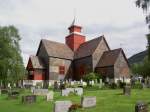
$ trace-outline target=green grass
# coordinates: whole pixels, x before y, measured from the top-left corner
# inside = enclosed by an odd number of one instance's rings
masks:
[[[150,103],[150,89],[138,90],[132,90],[131,95],[132,96],[126,96],[122,95],[122,90],[118,90],[120,89],[116,90],[85,90],[84,92],[84,96],[96,96],[97,99],[97,103],[96,107],[85,109],[81,109],[77,111],[80,112],[134,112],[134,108],[135,104],[138,100],[142,100],[147,102]],[[60,92],[55,92],[54,96],[54,100],[52,103],[51,101],[47,102],[44,98],[45,97],[38,96],[37,101],[36,103],[32,104],[22,104],[21,101],[21,97],[23,94],[20,95],[19,99],[16,100],[10,99],[7,98],[7,95],[1,95],[0,98],[0,112],[53,112],[53,107],[54,101],[61,100],[70,100],[74,102],[72,103],[76,103],[80,104],[80,102],[81,98],[79,96],[73,95],[66,97],[62,97],[60,94]],[[29,94],[28,92],[24,92],[24,94]],[[149,109],[150,111],[150,108]]]

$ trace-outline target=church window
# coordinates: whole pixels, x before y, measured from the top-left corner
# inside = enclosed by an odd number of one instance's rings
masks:
[[[59,74],[63,74],[61,75],[65,74],[65,66],[59,66]]]

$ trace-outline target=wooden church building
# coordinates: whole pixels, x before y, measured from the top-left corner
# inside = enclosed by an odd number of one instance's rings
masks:
[[[65,37],[65,44],[43,39],[40,42],[39,47],[35,56],[30,56],[29,59],[26,69],[28,70],[28,79],[31,80],[61,80],[66,79],[79,80],[85,75],[90,72],[96,72],[100,74],[105,79],[107,78],[112,80],[116,82],[118,80],[128,80],[130,79],[129,70],[129,65],[126,57],[124,52],[121,48],[117,49],[111,50],[104,36],[101,36],[97,38],[87,41],[86,42],[86,38],[81,32],[82,27],[76,24],[75,19],[74,20],[69,28],[69,33],[70,34]]]

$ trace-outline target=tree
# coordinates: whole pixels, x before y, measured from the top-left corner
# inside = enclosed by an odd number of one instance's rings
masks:
[[[138,74],[143,76],[144,77],[150,76],[150,60],[149,62],[147,56],[141,63],[137,63],[131,66],[132,71],[134,74]]]
[[[83,80],[87,82],[89,86],[89,81],[96,80],[96,79],[100,79],[101,77],[99,74],[93,72],[86,74],[83,78]]]
[[[143,9],[143,10],[146,15],[145,19],[147,24],[148,24],[148,28],[150,29],[150,0],[136,0],[136,6]],[[148,44],[147,49],[148,47],[148,61],[150,61],[150,34],[147,35]]]
[[[24,77],[24,74],[25,70],[23,64],[22,58],[21,56],[21,52],[19,44],[19,42],[21,39],[19,35],[18,30],[13,26],[7,26],[3,27],[0,27],[0,83],[5,87],[8,82],[12,83],[16,82]]]

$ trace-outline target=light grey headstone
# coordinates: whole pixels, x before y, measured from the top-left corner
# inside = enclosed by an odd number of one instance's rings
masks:
[[[69,95],[69,91],[66,89],[62,89],[61,94],[63,96],[68,96]]]
[[[31,93],[33,93],[35,88],[33,85],[31,88]]]
[[[54,105],[54,112],[68,112],[69,108],[72,104],[72,102],[70,101],[56,101]]]
[[[52,101],[53,99],[54,93],[55,92],[51,91],[46,95],[46,100],[48,101]]]
[[[66,89],[69,93],[73,92],[74,94],[74,88],[66,88]]]
[[[80,96],[83,95],[83,88],[75,88],[75,93]]]
[[[82,97],[81,103],[82,107],[86,108],[91,107],[97,106],[96,105],[96,97]]]
[[[45,96],[49,93],[48,89],[34,89],[33,92],[34,95],[45,95]]]

